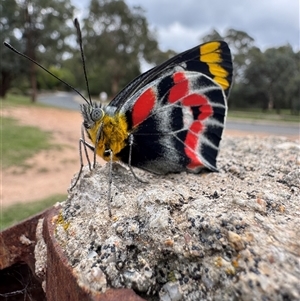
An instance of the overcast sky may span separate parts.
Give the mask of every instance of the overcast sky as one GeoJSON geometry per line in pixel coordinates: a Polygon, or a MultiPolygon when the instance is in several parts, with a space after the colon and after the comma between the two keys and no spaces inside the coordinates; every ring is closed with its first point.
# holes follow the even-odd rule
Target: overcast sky
{"type": "MultiPolygon", "coordinates": [[[[156,30],[160,48],[163,50],[172,49],[178,52],[183,51],[198,44],[201,37],[208,33],[212,28],[216,29],[219,33],[223,34],[226,29],[231,28],[244,31],[255,39],[255,44],[262,49],[284,45],[288,43],[292,45],[295,50],[299,50],[299,23],[300,7],[299,0],[193,0],[124,0],[129,6],[140,5],[145,11],[145,15],[152,29],[156,30]]],[[[90,0],[71,0],[78,9],[77,14],[82,15],[84,10],[89,4],[90,0]]]]}

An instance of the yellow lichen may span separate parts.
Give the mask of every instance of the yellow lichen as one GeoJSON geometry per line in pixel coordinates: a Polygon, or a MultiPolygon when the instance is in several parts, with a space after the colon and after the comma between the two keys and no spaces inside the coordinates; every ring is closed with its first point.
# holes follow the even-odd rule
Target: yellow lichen
{"type": "Polygon", "coordinates": [[[173,272],[172,270],[168,275],[167,279],[168,277],[168,281],[173,282],[177,281],[175,274],[174,270],[173,272]]]}
{"type": "Polygon", "coordinates": [[[62,212],[61,211],[57,217],[56,222],[56,226],[60,225],[61,226],[62,226],[65,231],[67,231],[70,225],[70,222],[66,222],[64,219],[63,214],[62,216],[62,212]]]}

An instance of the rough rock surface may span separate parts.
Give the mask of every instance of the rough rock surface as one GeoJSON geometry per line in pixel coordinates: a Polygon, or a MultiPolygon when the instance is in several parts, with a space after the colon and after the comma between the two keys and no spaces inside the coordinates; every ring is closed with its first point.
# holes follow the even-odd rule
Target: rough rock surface
{"type": "Polygon", "coordinates": [[[185,300],[300,300],[300,171],[299,144],[285,138],[271,137],[265,138],[248,136],[244,138],[227,138],[223,141],[218,161],[220,173],[204,173],[196,175],[186,173],[157,176],[134,169],[138,176],[150,183],[146,184],[136,181],[130,171],[119,165],[114,165],[112,176],[112,199],[111,203],[112,219],[108,217],[107,198],[109,171],[108,166],[90,171],[86,168],[77,186],[71,191],[67,200],[62,205],[62,211],[57,223],[56,236],[78,278],[78,283],[93,290],[104,291],[110,287],[118,288],[123,287],[131,288],[146,300],[176,301],[185,300]]]}

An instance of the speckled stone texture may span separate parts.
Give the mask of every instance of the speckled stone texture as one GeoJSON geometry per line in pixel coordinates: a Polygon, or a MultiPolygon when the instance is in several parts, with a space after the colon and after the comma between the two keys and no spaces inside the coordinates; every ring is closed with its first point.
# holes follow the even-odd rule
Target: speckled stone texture
{"type": "Polygon", "coordinates": [[[111,203],[112,219],[108,217],[107,196],[109,170],[107,166],[90,171],[87,167],[78,185],[71,191],[67,200],[62,205],[62,211],[56,227],[56,237],[66,255],[78,278],[79,285],[102,292],[111,287],[118,288],[122,287],[131,288],[146,300],[176,301],[183,300],[195,301],[204,300],[300,300],[300,174],[299,143],[285,138],[269,137],[265,138],[249,136],[242,138],[227,138],[222,141],[222,148],[218,159],[219,173],[204,173],[196,175],[186,173],[158,176],[135,169],[136,174],[148,183],[139,183],[127,169],[119,165],[114,165],[112,177],[112,199],[111,203]]]}

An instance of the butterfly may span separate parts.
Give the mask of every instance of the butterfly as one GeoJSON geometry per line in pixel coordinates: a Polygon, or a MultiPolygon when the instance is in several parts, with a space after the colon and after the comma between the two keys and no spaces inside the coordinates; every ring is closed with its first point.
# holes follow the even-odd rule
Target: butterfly
{"type": "Polygon", "coordinates": [[[158,174],[175,173],[185,171],[197,173],[203,168],[207,168],[212,171],[217,171],[216,162],[225,122],[227,110],[227,100],[232,82],[232,75],[233,71],[231,54],[227,43],[219,40],[202,44],[175,56],[164,63],[140,75],[131,82],[106,106],[89,101],[81,105],[81,111],[83,118],[83,130],[93,144],[86,143],[85,139],[81,139],[82,143],[87,146],[106,161],[120,161],[129,165],[132,171],[132,166],[158,174]]]}
{"type": "MultiPolygon", "coordinates": [[[[16,53],[31,61],[78,93],[86,102],[80,106],[83,118],[82,129],[82,136],[80,140],[80,160],[81,166],[76,179],[70,189],[74,188],[80,178],[83,168],[82,145],[91,170],[91,162],[88,156],[87,147],[94,152],[94,168],[96,163],[96,154],[111,163],[116,161],[122,162],[128,165],[133,175],[138,179],[131,167],[136,167],[157,174],[177,173],[184,171],[197,173],[204,168],[217,172],[216,162],[225,122],[227,111],[227,101],[232,83],[233,71],[230,49],[225,41],[213,41],[199,45],[176,56],[140,75],[131,82],[106,106],[93,102],[90,97],[86,99],[80,92],[29,57],[21,53],[5,42],[4,45],[16,53]],[[86,142],[85,135],[91,140],[92,144],[86,142]]],[[[78,20],[74,20],[81,51],[84,73],[88,90],[88,84],[83,53],[81,32],[78,20]]],[[[110,169],[108,193],[108,201],[109,215],[111,216],[110,206],[111,190],[111,164],[110,169]]]]}

